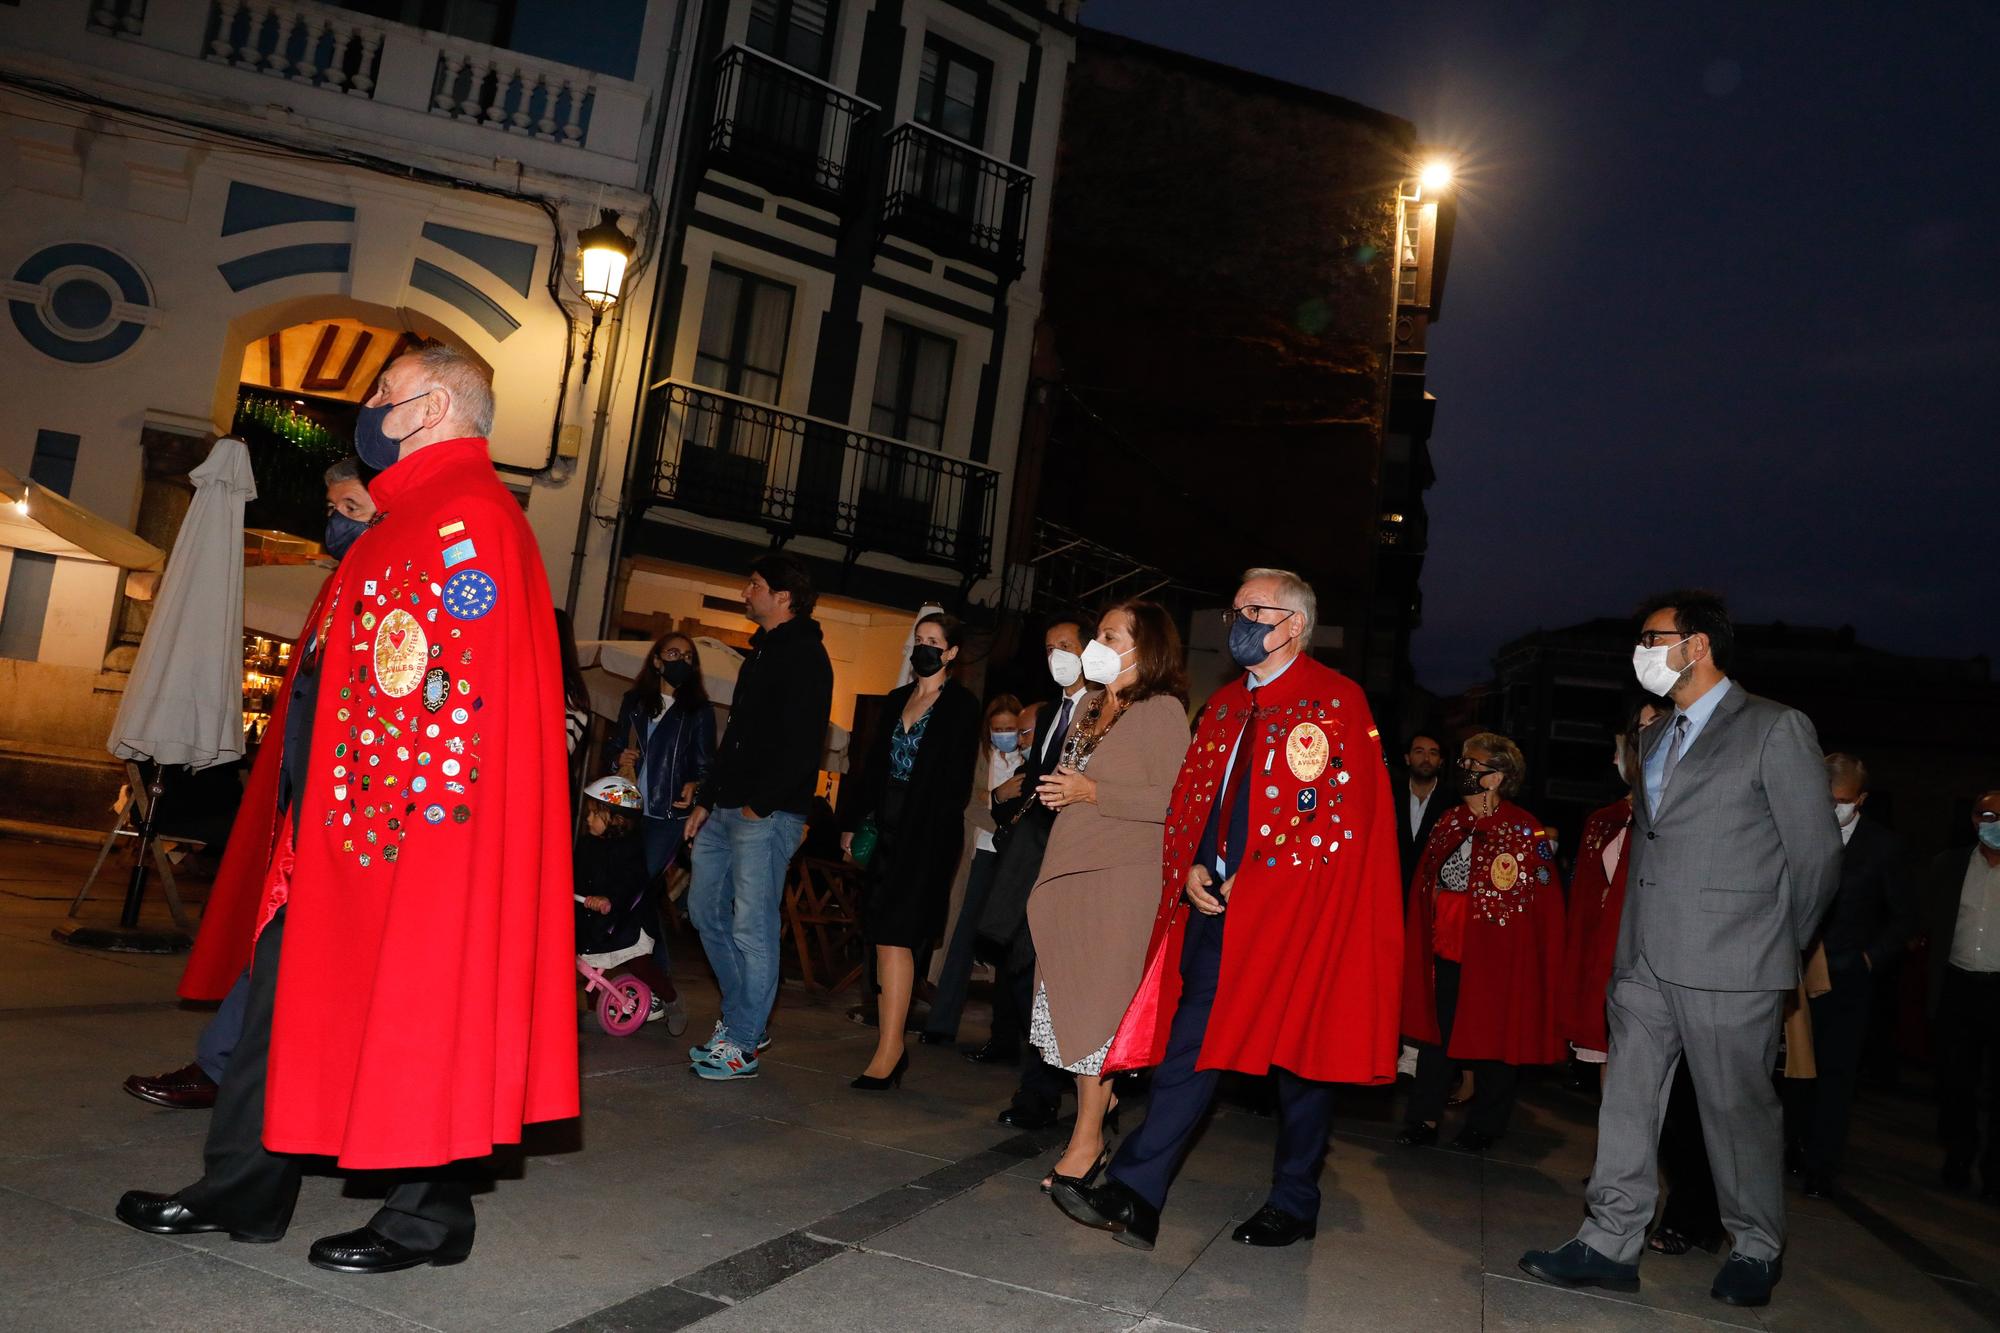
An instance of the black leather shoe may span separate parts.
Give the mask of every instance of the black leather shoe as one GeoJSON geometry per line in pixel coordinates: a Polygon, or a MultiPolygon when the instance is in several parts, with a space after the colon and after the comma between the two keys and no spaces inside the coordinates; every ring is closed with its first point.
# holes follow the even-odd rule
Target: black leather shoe
{"type": "Polygon", "coordinates": [[[1271,1205],[1267,1204],[1232,1232],[1232,1241],[1258,1247],[1279,1247],[1288,1246],[1301,1239],[1312,1239],[1316,1234],[1316,1221],[1297,1217],[1271,1205]]]}
{"type": "Polygon", "coordinates": [[[1477,1154],[1483,1152],[1495,1142],[1494,1136],[1469,1127],[1462,1130],[1451,1142],[1449,1146],[1454,1151],[1477,1154]]]}
{"type": "Polygon", "coordinates": [[[1018,1046],[1010,1047],[999,1046],[990,1040],[980,1046],[963,1054],[966,1060],[978,1064],[994,1064],[1011,1066],[1019,1062],[1020,1054],[1018,1046]]]}
{"type": "Polygon", "coordinates": [[[1639,1288],[1638,1265],[1617,1262],[1597,1252],[1580,1239],[1574,1239],[1555,1251],[1528,1251],[1518,1263],[1521,1270],[1542,1281],[1565,1287],[1595,1287],[1618,1292],[1636,1292],[1639,1288]]]}
{"type": "Polygon", "coordinates": [[[211,1109],[216,1101],[218,1086],[196,1062],[159,1076],[130,1075],[121,1086],[127,1093],[143,1101],[170,1109],[211,1109]]]}
{"type": "MultiPolygon", "coordinates": [[[[227,1231],[227,1226],[200,1218],[175,1196],[135,1190],[126,1192],[116,1205],[115,1214],[120,1221],[140,1231],[160,1235],[183,1235],[227,1231]]],[[[231,1240],[248,1243],[271,1243],[282,1236],[260,1236],[231,1232],[231,1240]]]]}
{"type": "Polygon", "coordinates": [[[1781,1260],[1758,1260],[1733,1252],[1719,1272],[1711,1289],[1711,1297],[1733,1306],[1746,1307],[1760,1307],[1768,1304],[1775,1284],[1782,1275],[1781,1260]]]}
{"type": "Polygon", "coordinates": [[[1434,1146],[1438,1141],[1439,1134],[1437,1126],[1420,1123],[1407,1124],[1395,1139],[1396,1143],[1405,1147],[1426,1146],[1434,1146]]]}
{"type": "Polygon", "coordinates": [[[1056,1123],[1058,1116],[1056,1109],[1014,1105],[1002,1110],[997,1117],[998,1123],[1015,1129],[1032,1131],[1049,1127],[1056,1123]]]}
{"type": "Polygon", "coordinates": [[[330,1271],[357,1274],[387,1273],[425,1265],[444,1266],[464,1261],[471,1250],[471,1239],[431,1251],[414,1251],[365,1227],[317,1239],[310,1248],[309,1261],[313,1266],[330,1271]]]}
{"type": "Polygon", "coordinates": [[[1083,1225],[1112,1233],[1115,1240],[1132,1248],[1149,1251],[1154,1248],[1158,1235],[1159,1211],[1127,1187],[1112,1178],[1100,1186],[1082,1186],[1065,1178],[1054,1182],[1050,1196],[1066,1216],[1083,1225]]]}

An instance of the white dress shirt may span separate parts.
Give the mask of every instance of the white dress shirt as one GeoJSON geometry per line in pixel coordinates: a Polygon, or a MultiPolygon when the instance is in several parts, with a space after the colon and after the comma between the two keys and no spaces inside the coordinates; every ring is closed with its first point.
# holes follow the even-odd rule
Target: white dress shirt
{"type": "Polygon", "coordinates": [[[1950,965],[1971,972],[2000,972],[2000,866],[1991,865],[1976,847],[1970,855],[1961,891],[1957,916],[1948,958],[1950,965]]]}

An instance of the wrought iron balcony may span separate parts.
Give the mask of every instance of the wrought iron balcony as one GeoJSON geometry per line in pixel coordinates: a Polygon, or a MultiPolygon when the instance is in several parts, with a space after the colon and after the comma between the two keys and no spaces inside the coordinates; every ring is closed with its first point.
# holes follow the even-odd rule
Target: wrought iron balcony
{"type": "Polygon", "coordinates": [[[1033,178],[1028,173],[925,126],[910,121],[898,127],[885,141],[888,174],[881,221],[882,232],[911,239],[940,255],[976,263],[1006,280],[1024,271],[1027,209],[1033,178]]]}
{"type": "Polygon", "coordinates": [[[698,386],[667,380],[649,390],[643,440],[650,453],[652,502],[710,516],[756,524],[781,537],[815,535],[847,545],[850,558],[868,550],[923,563],[949,566],[969,582],[989,570],[999,482],[999,472],[986,466],[698,386]]]}
{"type": "Polygon", "coordinates": [[[832,85],[749,48],[736,46],[722,53],[716,66],[714,114],[708,144],[710,166],[786,195],[837,209],[846,201],[859,174],[857,153],[876,108],[832,85]]]}

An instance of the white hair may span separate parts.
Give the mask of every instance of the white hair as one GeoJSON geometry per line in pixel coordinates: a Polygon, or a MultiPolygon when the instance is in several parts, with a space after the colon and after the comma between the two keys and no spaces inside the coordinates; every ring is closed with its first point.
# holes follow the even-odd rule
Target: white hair
{"type": "Polygon", "coordinates": [[[1310,584],[1295,572],[1279,568],[1253,567],[1244,572],[1240,581],[1243,585],[1253,581],[1275,581],[1279,588],[1279,597],[1290,604],[1286,609],[1295,610],[1303,616],[1304,626],[1301,637],[1309,649],[1317,620],[1316,596],[1310,584]]]}
{"type": "Polygon", "coordinates": [[[494,414],[494,401],[489,371],[470,355],[445,343],[432,341],[412,349],[403,355],[419,366],[426,380],[450,394],[452,418],[469,429],[470,434],[484,437],[490,435],[494,414]]]}

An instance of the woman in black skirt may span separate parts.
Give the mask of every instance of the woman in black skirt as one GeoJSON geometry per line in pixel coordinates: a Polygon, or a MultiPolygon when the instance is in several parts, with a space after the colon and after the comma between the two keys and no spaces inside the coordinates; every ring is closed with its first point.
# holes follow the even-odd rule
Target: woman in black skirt
{"type": "Polygon", "coordinates": [[[949,680],[947,669],[958,653],[961,629],[956,617],[937,612],[919,621],[911,661],[915,680],[889,694],[885,716],[896,720],[879,731],[859,777],[861,797],[850,810],[842,850],[851,850],[855,831],[871,822],[877,837],[867,867],[862,909],[863,940],[874,948],[878,986],[878,1044],[872,1060],[851,1086],[876,1092],[899,1084],[907,1065],[904,1030],[913,988],[915,952],[936,942],[943,932],[963,835],[963,811],[969,795],[980,720],[979,702],[971,692],[949,680]]]}

